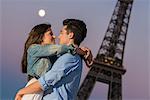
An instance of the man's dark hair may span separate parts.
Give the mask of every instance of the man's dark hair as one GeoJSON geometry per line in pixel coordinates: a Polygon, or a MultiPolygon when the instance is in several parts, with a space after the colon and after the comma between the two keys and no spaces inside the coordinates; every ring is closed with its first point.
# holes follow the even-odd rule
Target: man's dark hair
{"type": "Polygon", "coordinates": [[[69,32],[73,32],[74,34],[74,43],[78,45],[80,45],[80,44],[84,39],[86,37],[87,31],[86,25],[82,20],[74,19],[65,19],[63,22],[64,27],[65,25],[68,27],[65,29],[69,32]]]}

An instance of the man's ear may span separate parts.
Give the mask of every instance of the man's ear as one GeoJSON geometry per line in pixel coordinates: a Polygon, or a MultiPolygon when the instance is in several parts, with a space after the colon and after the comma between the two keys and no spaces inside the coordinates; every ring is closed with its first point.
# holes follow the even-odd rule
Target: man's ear
{"type": "Polygon", "coordinates": [[[68,35],[68,36],[71,40],[74,36],[74,33],[72,32],[71,31],[68,35]]]}

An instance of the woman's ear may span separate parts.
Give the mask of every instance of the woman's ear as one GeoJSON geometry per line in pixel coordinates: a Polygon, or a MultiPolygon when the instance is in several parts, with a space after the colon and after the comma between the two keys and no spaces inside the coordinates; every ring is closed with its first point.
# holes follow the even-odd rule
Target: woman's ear
{"type": "Polygon", "coordinates": [[[68,36],[71,40],[74,36],[74,33],[72,32],[71,31],[68,35],[68,36]]]}

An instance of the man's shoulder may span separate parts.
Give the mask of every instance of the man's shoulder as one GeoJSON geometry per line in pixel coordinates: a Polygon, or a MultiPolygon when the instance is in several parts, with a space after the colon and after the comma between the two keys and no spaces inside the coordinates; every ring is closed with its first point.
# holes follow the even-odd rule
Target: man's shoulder
{"type": "Polygon", "coordinates": [[[76,58],[81,57],[77,54],[66,53],[61,56],[63,59],[64,57],[69,58],[76,58]]]}
{"type": "Polygon", "coordinates": [[[68,53],[64,54],[57,59],[52,68],[54,69],[52,70],[58,70],[58,68],[61,69],[72,68],[70,69],[75,68],[79,68],[77,67],[81,68],[82,66],[82,61],[79,55],[75,54],[76,55],[69,54],[71,53],[68,53]]]}
{"type": "Polygon", "coordinates": [[[77,54],[74,55],[69,53],[66,53],[64,54],[57,59],[60,60],[67,61],[70,60],[68,61],[73,60],[81,60],[81,57],[77,54]]]}

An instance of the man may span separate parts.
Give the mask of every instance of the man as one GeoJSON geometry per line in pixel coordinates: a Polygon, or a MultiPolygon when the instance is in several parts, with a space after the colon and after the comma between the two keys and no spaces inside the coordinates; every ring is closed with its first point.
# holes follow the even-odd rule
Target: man
{"type": "MultiPolygon", "coordinates": [[[[29,94],[36,93],[41,91],[45,91],[45,96],[44,94],[43,100],[75,100],[76,96],[79,86],[82,70],[82,61],[79,55],[77,54],[73,55],[70,53],[66,53],[57,59],[57,60],[54,64],[51,70],[49,71],[35,82],[27,87],[24,88],[19,91],[16,95],[16,96],[15,100],[21,100],[21,97],[25,94],[29,94]]],[[[83,21],[75,19],[67,19],[63,21],[63,27],[61,31],[60,32],[59,38],[60,40],[60,44],[64,44],[68,45],[72,44],[73,46],[78,47],[82,41],[83,41],[86,36],[87,31],[85,23],[83,21]]]]}

